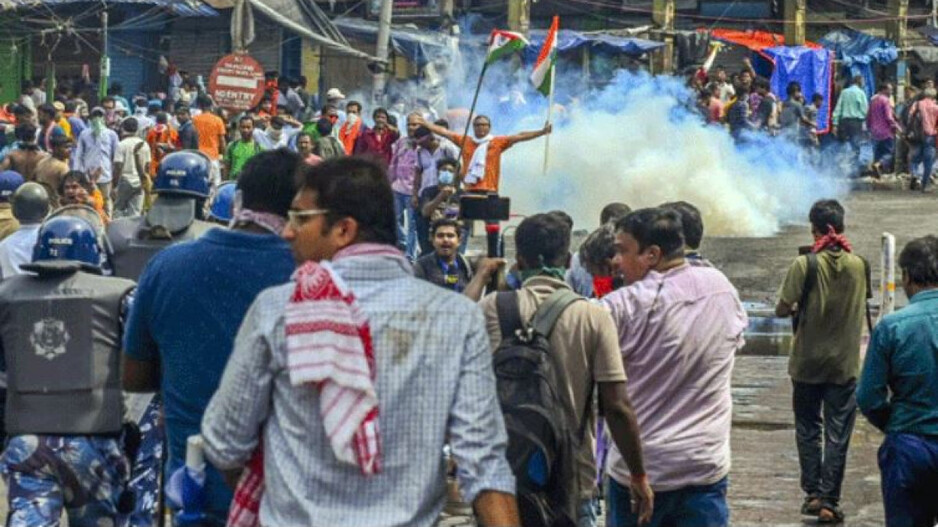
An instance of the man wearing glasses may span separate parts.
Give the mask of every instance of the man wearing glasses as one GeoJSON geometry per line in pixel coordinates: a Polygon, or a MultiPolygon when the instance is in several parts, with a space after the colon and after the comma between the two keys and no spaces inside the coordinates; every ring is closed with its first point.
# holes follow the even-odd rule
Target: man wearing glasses
{"type": "Polygon", "coordinates": [[[532,140],[552,133],[552,126],[549,122],[541,130],[521,132],[511,136],[494,136],[491,132],[491,120],[486,115],[478,115],[473,120],[473,137],[464,136],[429,122],[422,118],[418,124],[425,126],[433,133],[446,138],[462,148],[462,162],[461,180],[468,192],[498,193],[500,177],[500,163],[503,152],[518,143],[532,140]]]}
{"type": "Polygon", "coordinates": [[[304,169],[283,236],[291,244],[298,267],[290,283],[264,291],[246,314],[219,389],[210,403],[202,424],[206,457],[217,468],[230,470],[248,466],[236,492],[241,497],[231,511],[234,519],[259,517],[260,525],[306,525],[312,527],[342,525],[403,525],[426,527],[435,524],[446,500],[443,446],[448,441],[459,467],[460,484],[465,500],[473,503],[482,526],[520,526],[514,495],[515,482],[505,456],[507,437],[497,395],[482,313],[469,299],[414,277],[411,266],[396,245],[397,228],[393,208],[393,192],[379,163],[359,158],[341,158],[304,169]]]}

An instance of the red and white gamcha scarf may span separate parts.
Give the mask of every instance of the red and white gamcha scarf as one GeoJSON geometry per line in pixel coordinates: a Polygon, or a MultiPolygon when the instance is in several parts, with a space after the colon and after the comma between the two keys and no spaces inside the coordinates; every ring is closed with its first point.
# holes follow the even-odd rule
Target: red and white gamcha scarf
{"type": "MultiPolygon", "coordinates": [[[[368,322],[347,285],[328,262],[306,262],[292,275],[296,287],[286,308],[285,319],[287,362],[291,384],[295,386],[309,385],[319,390],[320,414],[333,451],[339,461],[357,465],[366,477],[381,472],[381,443],[378,423],[379,411],[375,385],[375,363],[373,343],[368,322]]],[[[228,520],[228,527],[256,527],[263,488],[264,472],[262,447],[258,446],[243,473],[236,489],[228,520]]],[[[332,260],[360,256],[383,256],[403,260],[403,254],[392,246],[376,244],[355,244],[337,253],[332,260]]]]}

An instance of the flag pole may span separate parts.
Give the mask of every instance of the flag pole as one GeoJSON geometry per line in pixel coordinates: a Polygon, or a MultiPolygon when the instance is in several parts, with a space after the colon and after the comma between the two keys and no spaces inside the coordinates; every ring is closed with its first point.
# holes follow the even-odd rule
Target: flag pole
{"type": "MultiPolygon", "coordinates": [[[[463,162],[463,153],[466,142],[468,139],[469,129],[472,123],[474,111],[476,106],[485,74],[489,65],[489,61],[486,61],[480,73],[479,77],[467,120],[459,147],[458,161],[462,164],[463,162]]],[[[464,173],[469,167],[461,167],[459,173],[464,173]]]]}
{"type": "MultiPolygon", "coordinates": [[[[554,104],[554,96],[555,86],[554,86],[556,66],[552,66],[550,73],[551,78],[550,83],[550,89],[548,101],[547,121],[545,126],[550,125],[552,120],[552,112],[554,104]]],[[[544,157],[543,174],[546,176],[549,164],[550,140],[551,134],[548,134],[545,138],[545,150],[544,157]]]]}

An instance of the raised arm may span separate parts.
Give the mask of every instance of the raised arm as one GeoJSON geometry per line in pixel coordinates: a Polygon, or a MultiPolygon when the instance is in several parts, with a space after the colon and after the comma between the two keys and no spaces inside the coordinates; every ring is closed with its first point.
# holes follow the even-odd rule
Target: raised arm
{"type": "Polygon", "coordinates": [[[446,128],[437,125],[428,121],[421,116],[418,121],[419,125],[426,126],[432,133],[446,138],[455,143],[459,142],[461,138],[460,135],[446,128]]]}
{"type": "Polygon", "coordinates": [[[508,137],[508,141],[510,145],[532,140],[552,133],[552,123],[547,123],[542,129],[535,131],[528,131],[519,133],[508,137]]]}

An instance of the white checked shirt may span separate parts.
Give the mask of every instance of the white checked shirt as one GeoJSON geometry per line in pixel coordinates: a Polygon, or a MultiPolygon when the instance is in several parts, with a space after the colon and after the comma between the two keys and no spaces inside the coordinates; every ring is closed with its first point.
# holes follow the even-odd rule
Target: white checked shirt
{"type": "Polygon", "coordinates": [[[507,437],[496,393],[491,353],[480,308],[466,298],[413,277],[411,270],[388,258],[365,256],[344,258],[332,263],[334,268],[349,285],[369,321],[375,348],[383,464],[381,474],[365,478],[357,467],[337,461],[323,429],[316,388],[292,387],[286,363],[284,310],[295,284],[291,283],[262,292],[245,317],[220,386],[209,405],[202,424],[206,457],[219,469],[234,469],[246,463],[262,435],[264,444],[265,488],[260,511],[260,525],[326,527],[432,526],[445,503],[445,469],[442,451],[447,438],[459,467],[458,476],[464,498],[470,502],[484,489],[514,494],[514,479],[505,457],[507,437]]]}

